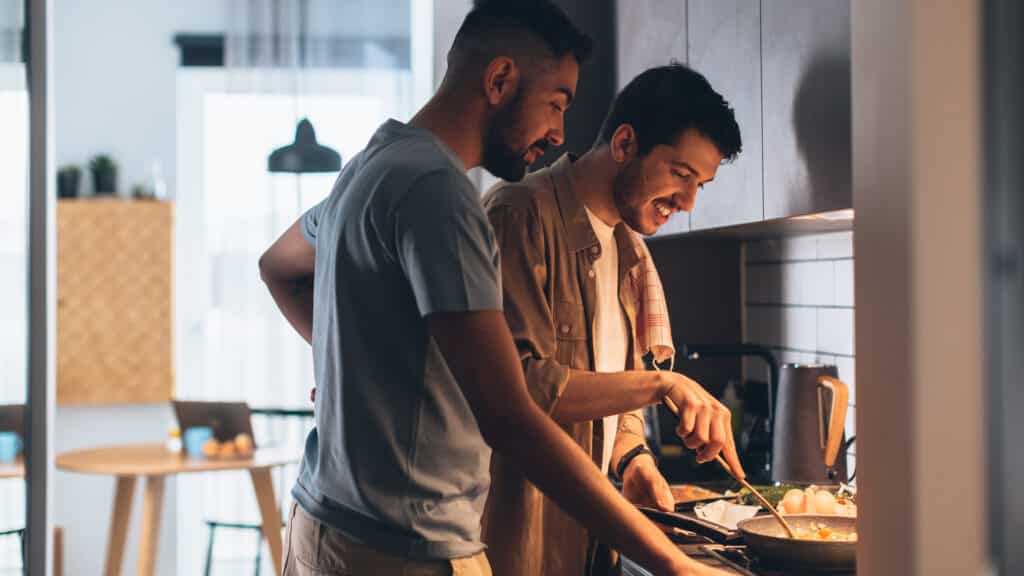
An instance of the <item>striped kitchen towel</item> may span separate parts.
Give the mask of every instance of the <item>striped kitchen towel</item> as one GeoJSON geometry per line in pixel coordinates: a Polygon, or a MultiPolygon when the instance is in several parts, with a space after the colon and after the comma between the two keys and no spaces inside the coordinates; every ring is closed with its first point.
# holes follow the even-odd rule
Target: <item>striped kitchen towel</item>
{"type": "Polygon", "coordinates": [[[642,355],[651,352],[655,362],[663,362],[670,359],[674,360],[675,352],[664,289],[652,257],[642,237],[633,231],[632,236],[641,261],[634,271],[632,281],[637,307],[637,319],[636,324],[637,342],[642,355]]]}

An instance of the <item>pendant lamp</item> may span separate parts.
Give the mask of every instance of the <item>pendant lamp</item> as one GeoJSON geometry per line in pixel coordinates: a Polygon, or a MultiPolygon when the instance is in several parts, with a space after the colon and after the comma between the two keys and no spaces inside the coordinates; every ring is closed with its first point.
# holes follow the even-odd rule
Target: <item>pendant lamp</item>
{"type": "Polygon", "coordinates": [[[317,142],[313,125],[307,118],[303,118],[297,125],[294,143],[275,149],[268,158],[268,171],[274,173],[309,173],[338,172],[341,167],[341,155],[330,147],[322,145],[317,142]]]}

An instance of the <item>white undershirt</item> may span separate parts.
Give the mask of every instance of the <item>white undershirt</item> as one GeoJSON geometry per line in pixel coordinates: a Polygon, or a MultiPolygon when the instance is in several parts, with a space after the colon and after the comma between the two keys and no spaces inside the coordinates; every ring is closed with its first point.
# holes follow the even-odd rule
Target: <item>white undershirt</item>
{"type": "MultiPolygon", "coordinates": [[[[594,263],[596,285],[597,303],[595,312],[594,331],[595,369],[598,372],[619,372],[625,370],[629,338],[627,321],[619,299],[618,264],[618,256],[613,227],[607,225],[587,209],[587,214],[600,243],[601,255],[594,263]]],[[[601,471],[607,474],[615,439],[619,416],[614,415],[603,418],[604,436],[601,471]]]]}

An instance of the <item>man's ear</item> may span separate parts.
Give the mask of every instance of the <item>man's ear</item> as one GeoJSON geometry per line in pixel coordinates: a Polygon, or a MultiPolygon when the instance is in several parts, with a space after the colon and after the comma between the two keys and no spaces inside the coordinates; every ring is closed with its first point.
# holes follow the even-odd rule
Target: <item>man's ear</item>
{"type": "Polygon", "coordinates": [[[615,161],[621,163],[631,160],[638,154],[638,145],[634,128],[628,124],[622,124],[616,129],[611,138],[609,143],[612,156],[615,161]]]}
{"type": "Polygon", "coordinates": [[[506,56],[500,56],[491,60],[485,70],[483,79],[484,83],[483,87],[486,99],[491,106],[498,107],[502,106],[512,99],[516,93],[521,79],[521,72],[515,61],[511,58],[506,56]]]}

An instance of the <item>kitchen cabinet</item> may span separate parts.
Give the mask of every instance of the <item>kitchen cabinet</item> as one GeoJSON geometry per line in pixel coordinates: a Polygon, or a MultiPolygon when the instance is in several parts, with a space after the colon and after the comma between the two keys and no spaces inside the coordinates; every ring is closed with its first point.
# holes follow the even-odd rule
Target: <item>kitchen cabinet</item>
{"type": "Polygon", "coordinates": [[[851,121],[849,0],[762,0],[762,27],[761,31],[764,127],[764,218],[769,219],[849,208],[852,204],[851,185],[851,121]]]}
{"type": "Polygon", "coordinates": [[[617,0],[615,13],[617,46],[617,89],[621,90],[631,79],[648,68],[669,63],[673,60],[685,63],[687,59],[687,0],[617,0]]]}
{"type": "MultiPolygon", "coordinates": [[[[621,90],[627,83],[646,69],[675,61],[687,63],[687,0],[616,0],[616,32],[617,90],[621,90]]],[[[675,214],[654,236],[664,236],[682,233],[690,230],[690,218],[688,214],[675,214]]]]}
{"type": "MultiPolygon", "coordinates": [[[[620,87],[643,69],[675,59],[700,71],[733,106],[741,131],[744,149],[734,163],[721,166],[715,181],[699,194],[693,213],[672,218],[655,236],[661,236],[768,221],[793,216],[852,208],[851,180],[850,0],[617,0],[618,82],[620,87]]],[[[801,223],[786,223],[782,227],[797,226],[801,223]]]]}
{"type": "Polygon", "coordinates": [[[715,180],[698,193],[696,204],[690,215],[691,231],[758,221],[764,219],[762,167],[761,49],[760,36],[761,2],[747,0],[690,0],[688,4],[687,24],[688,64],[704,75],[712,85],[733,107],[741,131],[742,151],[735,161],[720,167],[715,180]]]}

